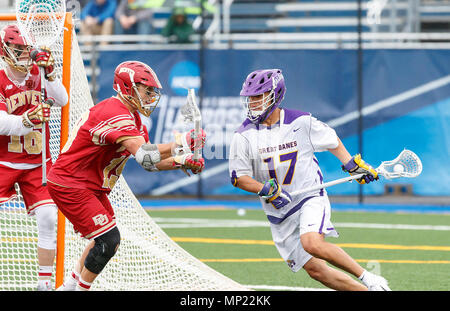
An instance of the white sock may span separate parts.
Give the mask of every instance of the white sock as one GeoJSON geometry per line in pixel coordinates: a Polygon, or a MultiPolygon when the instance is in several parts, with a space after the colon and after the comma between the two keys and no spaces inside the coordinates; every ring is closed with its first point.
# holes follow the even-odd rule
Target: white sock
{"type": "Polygon", "coordinates": [[[70,278],[69,278],[65,284],[65,285],[69,285],[75,287],[78,283],[80,275],[78,272],[74,271],[72,271],[70,278]]]}
{"type": "Polygon", "coordinates": [[[89,290],[91,286],[93,284],[86,281],[85,281],[80,277],[79,281],[76,287],[76,291],[89,291],[89,290]]]}
{"type": "Polygon", "coordinates": [[[38,290],[51,290],[52,286],[51,283],[51,279],[53,268],[53,266],[39,266],[38,277],[38,284],[37,286],[38,290]]]}
{"type": "Polygon", "coordinates": [[[51,280],[38,280],[37,286],[37,290],[40,291],[52,291],[52,287],[51,280]]]}
{"type": "Polygon", "coordinates": [[[39,266],[39,273],[38,271],[39,280],[50,280],[52,275],[53,267],[54,266],[39,266]]]}
{"type": "Polygon", "coordinates": [[[68,278],[64,281],[63,285],[58,288],[57,290],[60,291],[75,291],[78,283],[79,277],[79,273],[74,270],[68,278]]]}

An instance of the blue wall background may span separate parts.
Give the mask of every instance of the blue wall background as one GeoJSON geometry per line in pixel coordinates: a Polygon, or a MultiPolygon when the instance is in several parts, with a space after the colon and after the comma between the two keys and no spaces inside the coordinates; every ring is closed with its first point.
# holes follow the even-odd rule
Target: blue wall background
{"type": "MultiPolygon", "coordinates": [[[[383,194],[385,183],[412,183],[415,195],[450,195],[450,69],[450,50],[365,50],[363,62],[363,82],[364,108],[384,100],[401,95],[407,96],[395,104],[364,117],[363,158],[374,166],[378,166],[381,161],[393,159],[405,148],[412,150],[420,156],[424,165],[423,173],[416,179],[381,180],[364,187],[364,194],[383,194]]],[[[242,83],[249,72],[263,68],[281,68],[286,80],[287,92],[282,106],[310,112],[319,119],[332,125],[340,118],[357,110],[357,56],[355,50],[206,50],[204,56],[204,98],[201,104],[204,126],[208,134],[208,142],[204,150],[207,168],[202,174],[202,194],[246,194],[230,185],[227,167],[228,145],[234,130],[244,121],[245,113],[239,100],[239,93],[242,83]]],[[[101,74],[98,78],[99,87],[98,98],[102,100],[114,94],[112,87],[113,70],[121,61],[134,59],[145,62],[155,70],[163,86],[164,95],[148,123],[150,139],[157,143],[171,141],[174,130],[182,130],[187,128],[179,116],[179,107],[185,103],[186,87],[200,88],[199,52],[190,50],[167,51],[115,51],[101,52],[99,62],[101,74]]],[[[161,194],[196,194],[198,177],[188,177],[180,171],[147,173],[132,159],[127,163],[123,174],[135,195],[161,194]]],[[[353,120],[334,127],[351,154],[358,153],[357,122],[353,120]]],[[[340,167],[340,162],[329,153],[317,154],[326,181],[345,176],[340,167]]],[[[327,189],[330,194],[357,194],[359,186],[355,183],[348,183],[327,189]]]]}

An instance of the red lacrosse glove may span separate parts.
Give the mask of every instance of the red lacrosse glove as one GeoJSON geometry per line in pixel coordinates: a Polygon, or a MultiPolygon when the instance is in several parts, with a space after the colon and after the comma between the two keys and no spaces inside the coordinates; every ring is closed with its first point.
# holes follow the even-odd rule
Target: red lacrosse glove
{"type": "Polygon", "coordinates": [[[188,132],[180,133],[175,133],[175,141],[178,146],[182,148],[184,152],[189,152],[189,150],[192,151],[203,148],[205,144],[206,140],[206,132],[202,129],[200,129],[200,132],[197,137],[193,137],[195,136],[194,132],[195,130],[193,129],[188,132]]]}
{"type": "Polygon", "coordinates": [[[50,101],[46,102],[36,105],[32,108],[26,111],[22,115],[22,121],[24,125],[25,126],[29,128],[42,123],[47,122],[49,121],[50,117],[50,110],[51,104],[50,106],[50,101]]]}
{"type": "Polygon", "coordinates": [[[180,167],[184,169],[189,169],[195,174],[196,174],[200,173],[203,169],[205,165],[204,157],[203,159],[200,155],[200,158],[196,160],[192,159],[194,155],[192,153],[189,153],[180,155],[174,157],[174,166],[176,166],[180,167]]]}
{"type": "Polygon", "coordinates": [[[53,81],[54,79],[54,59],[52,55],[50,50],[46,47],[42,47],[42,49],[40,50],[36,50],[32,51],[31,53],[36,64],[40,67],[44,68],[46,77],[48,80],[53,81]],[[37,51],[37,53],[35,52],[34,51],[37,51]]]}

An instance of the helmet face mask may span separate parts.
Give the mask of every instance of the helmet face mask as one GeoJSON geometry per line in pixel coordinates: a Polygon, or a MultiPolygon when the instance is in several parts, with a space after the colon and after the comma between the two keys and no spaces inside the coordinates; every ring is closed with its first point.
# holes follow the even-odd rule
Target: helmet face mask
{"type": "Polygon", "coordinates": [[[140,113],[147,117],[152,113],[157,106],[161,97],[161,93],[159,89],[151,86],[147,86],[139,83],[134,90],[135,96],[133,97],[136,107],[140,113]]]}
{"type": "Polygon", "coordinates": [[[252,123],[256,124],[264,122],[280,104],[284,97],[286,89],[284,81],[284,78],[280,69],[267,69],[265,70],[258,70],[249,74],[244,82],[240,93],[242,101],[247,111],[247,117],[252,123]],[[259,94],[262,98],[261,104],[258,105],[258,100],[255,100],[255,96],[258,96],[259,94]]]}
{"type": "Polygon", "coordinates": [[[29,72],[31,67],[32,63],[29,51],[30,51],[29,46],[17,45],[12,44],[11,46],[5,45],[4,49],[7,56],[5,56],[5,61],[11,66],[18,71],[25,73],[29,72]]]}
{"type": "Polygon", "coordinates": [[[141,62],[135,61],[126,61],[117,66],[115,71],[113,87],[121,98],[122,98],[129,104],[145,116],[148,117],[155,109],[160,99],[161,95],[160,90],[162,87],[154,71],[147,65],[141,62]]]}
{"type": "Polygon", "coordinates": [[[11,68],[23,73],[28,73],[32,66],[32,61],[30,55],[30,51],[31,47],[27,44],[26,40],[22,37],[18,28],[16,25],[6,25],[0,32],[0,56],[11,68]]]}
{"type": "Polygon", "coordinates": [[[261,118],[264,113],[273,106],[274,102],[275,94],[273,90],[262,94],[254,96],[242,96],[241,99],[247,112],[247,117],[250,121],[254,122],[261,118]]]}

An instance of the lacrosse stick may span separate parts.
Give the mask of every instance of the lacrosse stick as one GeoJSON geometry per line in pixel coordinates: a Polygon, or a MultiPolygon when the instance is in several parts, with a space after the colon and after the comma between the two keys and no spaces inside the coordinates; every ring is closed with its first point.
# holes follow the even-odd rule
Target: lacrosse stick
{"type": "MultiPolygon", "coordinates": [[[[65,4],[65,0],[17,0],[16,5],[17,25],[22,35],[34,48],[38,49],[42,46],[49,47],[55,43],[59,36],[63,28],[66,10],[65,4]]],[[[42,185],[47,185],[46,170],[46,124],[42,123],[42,185]]],[[[40,71],[41,87],[41,103],[45,103],[45,68],[39,67],[40,71]]],[[[33,53],[29,55],[35,58],[37,53],[33,53]]]]}
{"type": "MultiPolygon", "coordinates": [[[[376,169],[377,173],[387,179],[390,179],[402,177],[412,178],[416,177],[421,174],[422,170],[422,163],[420,159],[414,152],[405,149],[393,160],[389,161],[385,161],[380,164],[376,169]]],[[[292,195],[297,195],[306,193],[318,190],[357,179],[360,179],[367,174],[357,174],[318,185],[301,190],[290,193],[292,195]]]]}
{"type": "MultiPolygon", "coordinates": [[[[194,141],[194,153],[193,158],[196,162],[199,158],[201,153],[199,146],[199,142],[198,138],[200,134],[201,126],[201,114],[196,102],[195,89],[188,89],[187,101],[185,105],[181,106],[180,111],[185,123],[194,123],[194,130],[192,134],[192,138],[194,141]]],[[[191,175],[183,168],[181,169],[189,176],[191,175]]]]}

